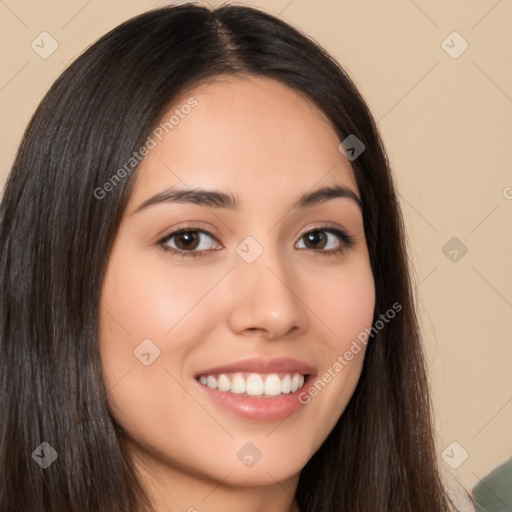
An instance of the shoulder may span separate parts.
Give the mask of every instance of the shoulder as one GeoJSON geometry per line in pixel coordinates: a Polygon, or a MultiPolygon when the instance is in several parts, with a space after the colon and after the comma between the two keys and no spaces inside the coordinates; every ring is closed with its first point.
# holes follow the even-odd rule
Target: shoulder
{"type": "Polygon", "coordinates": [[[512,457],[496,468],[479,482],[473,489],[473,494],[476,504],[477,512],[499,512],[508,510],[512,510],[512,457]]]}

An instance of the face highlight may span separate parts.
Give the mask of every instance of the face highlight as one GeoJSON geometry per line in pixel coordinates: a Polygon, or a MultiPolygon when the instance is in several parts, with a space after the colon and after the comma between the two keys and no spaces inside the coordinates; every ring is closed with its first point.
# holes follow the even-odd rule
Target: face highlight
{"type": "Polygon", "coordinates": [[[178,100],[163,118],[167,119],[193,96],[198,104],[156,143],[134,173],[135,182],[110,255],[101,294],[100,323],[100,352],[111,412],[129,436],[131,450],[145,481],[160,495],[181,489],[179,506],[190,507],[186,490],[195,485],[199,496],[207,496],[217,481],[222,483],[206,502],[212,509],[236,488],[251,492],[266,485],[273,503],[290,500],[283,488],[294,491],[300,471],[329,434],[343,412],[358,382],[364,356],[363,349],[306,404],[290,405],[289,397],[310,386],[347,351],[358,334],[371,326],[375,302],[374,284],[365,237],[359,192],[349,160],[338,149],[340,140],[324,115],[303,96],[271,78],[229,78],[196,87],[178,100]],[[258,401],[257,412],[251,410],[250,401],[258,401]]]}

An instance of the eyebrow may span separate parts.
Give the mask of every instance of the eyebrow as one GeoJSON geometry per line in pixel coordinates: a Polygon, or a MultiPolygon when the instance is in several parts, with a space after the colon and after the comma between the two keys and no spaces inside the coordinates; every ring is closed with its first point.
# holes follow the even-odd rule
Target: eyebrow
{"type": "MultiPolygon", "coordinates": [[[[240,203],[235,196],[223,192],[198,188],[192,189],[170,189],[159,193],[145,200],[133,213],[134,214],[150,206],[163,203],[190,203],[208,207],[229,209],[236,211],[240,211],[240,203]]],[[[309,192],[300,197],[292,207],[292,209],[303,208],[323,203],[336,198],[347,198],[353,200],[362,211],[363,204],[357,195],[350,188],[340,185],[335,186],[325,187],[309,192]]]]}

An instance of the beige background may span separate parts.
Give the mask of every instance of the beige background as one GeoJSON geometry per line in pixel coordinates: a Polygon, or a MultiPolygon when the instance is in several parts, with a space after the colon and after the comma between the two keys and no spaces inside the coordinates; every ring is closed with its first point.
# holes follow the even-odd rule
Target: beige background
{"type": "MultiPolygon", "coordinates": [[[[445,448],[445,459],[458,466],[457,470],[441,464],[469,487],[512,454],[512,285],[512,157],[510,152],[512,129],[512,0],[433,1],[417,0],[360,1],[350,0],[257,0],[245,2],[276,14],[311,35],[341,62],[364,94],[380,126],[397,180],[411,247],[434,396],[440,456],[445,448]],[[456,237],[469,249],[464,256],[456,246],[441,250],[452,237],[456,237]],[[470,46],[456,59],[448,55],[463,49],[464,41],[450,34],[456,30],[470,46]]],[[[0,0],[0,26],[2,57],[0,80],[1,138],[1,182],[3,186],[25,126],[49,86],[77,54],[114,26],[134,15],[170,2],[143,0],[69,0],[65,2],[45,0],[0,0]],[[58,49],[46,59],[41,58],[30,46],[46,30],[58,43],[58,49]]]]}

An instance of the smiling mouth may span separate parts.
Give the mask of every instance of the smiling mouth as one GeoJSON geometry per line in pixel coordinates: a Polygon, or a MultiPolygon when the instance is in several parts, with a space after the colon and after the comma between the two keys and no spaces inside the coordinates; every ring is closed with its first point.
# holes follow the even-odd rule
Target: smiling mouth
{"type": "Polygon", "coordinates": [[[296,392],[303,387],[309,376],[308,374],[304,374],[287,372],[265,373],[234,372],[236,373],[226,373],[201,375],[196,378],[202,385],[208,388],[245,397],[256,398],[273,398],[296,392]]]}

